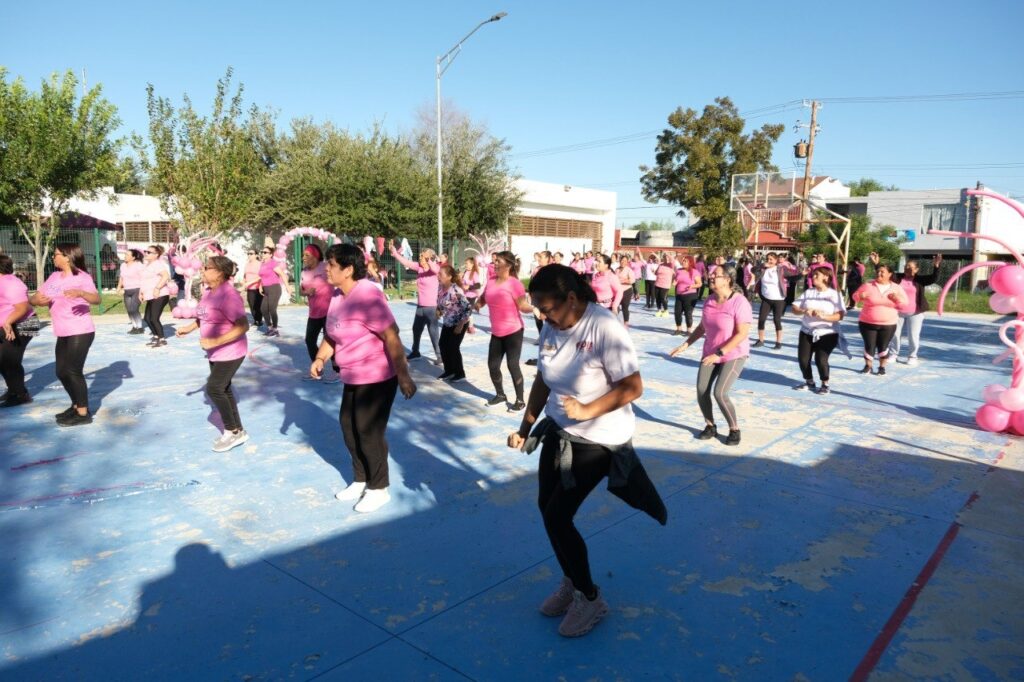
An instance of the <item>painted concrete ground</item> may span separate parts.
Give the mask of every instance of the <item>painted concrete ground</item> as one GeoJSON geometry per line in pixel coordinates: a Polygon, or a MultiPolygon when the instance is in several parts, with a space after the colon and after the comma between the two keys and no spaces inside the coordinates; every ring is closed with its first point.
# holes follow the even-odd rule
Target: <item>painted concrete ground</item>
{"type": "MultiPolygon", "coordinates": [[[[740,448],[693,440],[702,423],[693,396],[697,357],[668,358],[670,322],[635,308],[633,331],[647,391],[637,404],[637,447],[670,510],[669,526],[661,527],[599,488],[577,517],[590,547],[592,567],[613,610],[585,639],[564,640],[536,608],[560,577],[535,509],[535,458],[503,447],[520,416],[482,404],[492,394],[484,362],[487,334],[469,336],[464,346],[471,382],[452,388],[434,380],[438,370],[423,360],[413,364],[420,393],[396,405],[390,428],[393,503],[374,515],[359,515],[332,497],[351,475],[337,421],[341,385],[302,381],[304,309],[284,309],[281,339],[251,338],[257,360],[245,362],[235,383],[251,442],[226,454],[209,451],[217,432],[202,390],[207,368],[194,336],[155,351],[105,318],[87,364],[97,422],[90,427],[56,431],[51,416],[66,406],[65,394],[53,377],[53,339],[47,330],[25,355],[34,404],[0,414],[0,679],[510,679],[845,679],[1024,679],[1024,454],[1018,439],[978,431],[972,419],[983,386],[1009,374],[989,362],[999,350],[995,322],[963,316],[927,319],[921,366],[894,365],[886,377],[858,375],[859,360],[835,357],[831,396],[796,393],[795,324],[788,321],[784,351],[756,349],[735,390],[744,436],[740,448]]],[[[413,306],[396,302],[393,306],[408,344],[413,306]]],[[[860,340],[848,323],[855,353],[860,340]]]]}

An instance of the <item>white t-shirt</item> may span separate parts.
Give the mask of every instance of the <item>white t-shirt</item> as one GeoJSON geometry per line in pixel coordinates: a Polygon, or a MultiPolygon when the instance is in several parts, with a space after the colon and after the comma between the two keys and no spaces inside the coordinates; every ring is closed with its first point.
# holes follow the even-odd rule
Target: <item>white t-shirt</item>
{"type": "Polygon", "coordinates": [[[760,293],[763,298],[771,300],[781,300],[785,298],[780,292],[779,279],[778,271],[777,267],[770,267],[765,269],[761,281],[761,289],[760,293]]]}
{"type": "Polygon", "coordinates": [[[644,263],[644,274],[645,280],[652,281],[656,280],[656,273],[658,265],[657,263],[644,263]]]}
{"type": "Polygon", "coordinates": [[[541,331],[538,369],[550,392],[545,409],[546,415],[567,432],[603,445],[620,445],[632,438],[635,428],[635,417],[630,404],[592,420],[578,421],[569,418],[562,405],[562,397],[573,397],[583,404],[589,403],[610,391],[613,384],[639,371],[638,361],[632,340],[626,329],[610,311],[595,304],[589,304],[580,320],[570,329],[560,330],[547,323],[541,331]]]}
{"type": "MultiPolygon", "coordinates": [[[[836,290],[830,288],[820,291],[813,288],[805,291],[794,301],[794,305],[804,310],[815,310],[830,315],[840,312],[846,313],[846,309],[841,296],[836,290]]],[[[801,332],[813,335],[817,331],[818,335],[838,332],[839,323],[827,321],[820,318],[804,315],[801,322],[801,332]]]]}

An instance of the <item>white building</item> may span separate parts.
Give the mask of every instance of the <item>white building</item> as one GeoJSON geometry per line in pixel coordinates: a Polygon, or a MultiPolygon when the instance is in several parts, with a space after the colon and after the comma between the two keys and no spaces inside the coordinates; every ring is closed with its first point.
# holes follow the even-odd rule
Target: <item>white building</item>
{"type": "Polygon", "coordinates": [[[614,247],[617,194],[613,192],[521,179],[514,184],[523,194],[516,215],[509,222],[510,248],[525,266],[531,262],[535,252],[546,250],[554,252],[561,251],[566,257],[564,262],[568,263],[573,252],[598,251],[610,252],[614,247]]]}

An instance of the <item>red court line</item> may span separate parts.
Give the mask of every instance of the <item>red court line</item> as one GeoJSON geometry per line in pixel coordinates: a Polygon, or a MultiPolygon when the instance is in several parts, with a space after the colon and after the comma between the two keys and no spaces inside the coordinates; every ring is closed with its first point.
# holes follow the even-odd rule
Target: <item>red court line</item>
{"type": "Polygon", "coordinates": [[[33,467],[47,465],[63,461],[86,454],[85,452],[78,452],[70,455],[48,459],[44,459],[10,467],[10,471],[19,471],[28,469],[33,467]]]}
{"type": "Polygon", "coordinates": [[[40,502],[64,499],[75,498],[93,494],[128,488],[137,488],[144,487],[145,483],[138,482],[129,484],[89,489],[82,490],[70,493],[45,496],[7,502],[0,502],[0,507],[19,506],[40,502]]]}

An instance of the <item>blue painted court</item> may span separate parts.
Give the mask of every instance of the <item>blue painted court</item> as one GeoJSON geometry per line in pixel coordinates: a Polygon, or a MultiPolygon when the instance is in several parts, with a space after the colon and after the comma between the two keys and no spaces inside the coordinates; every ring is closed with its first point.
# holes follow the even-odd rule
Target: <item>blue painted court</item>
{"type": "MultiPolygon", "coordinates": [[[[412,364],[420,391],[410,402],[398,398],[390,425],[392,504],[363,516],[332,497],[349,480],[350,466],[337,421],[341,385],[303,381],[305,308],[283,309],[280,339],[249,335],[253,355],[234,382],[250,443],[220,455],[209,449],[218,432],[202,390],[208,369],[195,334],[153,351],[114,317],[102,317],[86,367],[96,421],[92,426],[57,430],[52,417],[68,403],[54,375],[52,334],[46,329],[24,356],[35,403],[0,413],[0,679],[352,680],[895,679],[1024,679],[1024,450],[1019,439],[980,431],[972,421],[985,384],[1008,381],[1009,368],[990,364],[1001,349],[994,320],[970,316],[927,317],[920,367],[891,364],[887,377],[861,376],[856,323],[844,322],[855,358],[833,355],[832,395],[797,393],[796,320],[787,320],[784,350],[755,349],[735,390],[744,441],[738,448],[693,438],[703,425],[694,395],[698,351],[672,360],[672,322],[635,308],[632,328],[645,383],[635,444],[670,511],[666,528],[598,488],[576,518],[611,612],[587,637],[568,641],[536,608],[561,577],[536,510],[535,457],[504,448],[506,434],[518,426],[520,414],[483,406],[492,393],[486,370],[486,318],[463,346],[470,381],[452,387],[433,380],[441,371],[422,359],[412,364]]],[[[414,306],[392,303],[407,345],[414,306]]]]}

